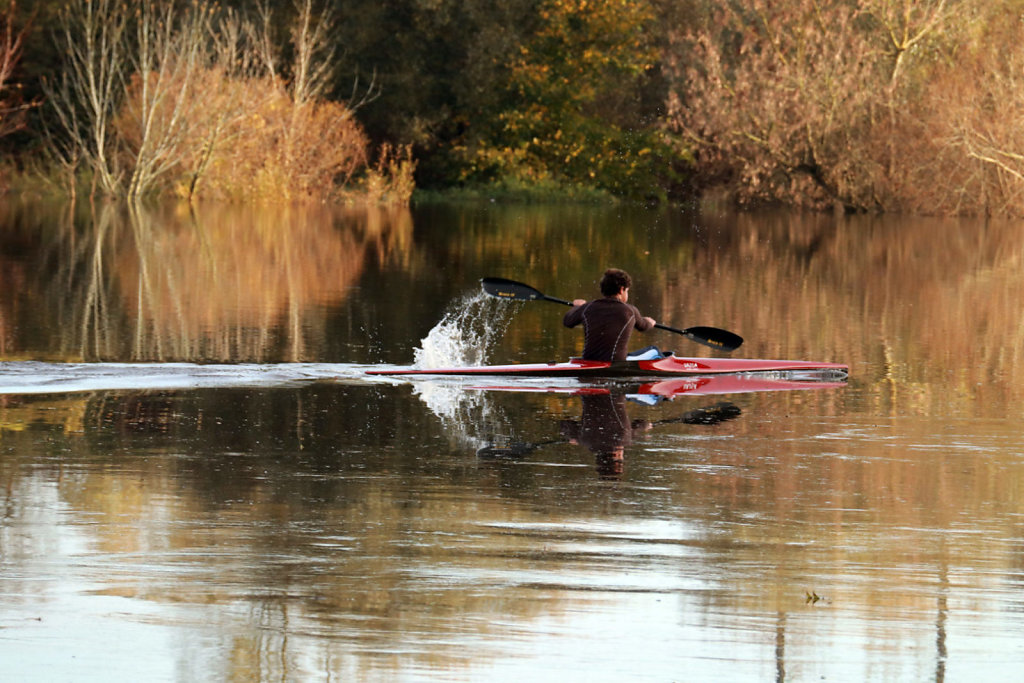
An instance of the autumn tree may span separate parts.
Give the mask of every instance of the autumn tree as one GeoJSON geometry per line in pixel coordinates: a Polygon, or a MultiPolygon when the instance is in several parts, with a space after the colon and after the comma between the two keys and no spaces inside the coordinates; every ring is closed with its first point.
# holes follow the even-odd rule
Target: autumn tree
{"type": "MultiPolygon", "coordinates": [[[[288,200],[323,195],[336,185],[347,185],[368,162],[368,139],[353,114],[362,99],[353,103],[328,100],[336,46],[329,39],[336,17],[326,5],[319,7],[310,0],[295,0],[290,22],[282,19],[268,1],[257,5],[257,21],[245,21],[233,14],[217,28],[218,42],[214,64],[203,76],[204,110],[197,132],[203,144],[190,146],[180,163],[187,171],[189,196],[199,193],[223,197],[261,196],[288,200]],[[275,27],[284,26],[290,60],[283,59],[281,46],[275,41],[275,27]]],[[[367,98],[365,89],[358,96],[367,98]]]]}
{"type": "Polygon", "coordinates": [[[172,190],[189,197],[208,192],[217,196],[295,199],[328,194],[338,183],[345,184],[367,163],[367,140],[347,103],[325,100],[336,45],[328,39],[333,15],[310,0],[295,0],[292,23],[279,23],[269,2],[259,6],[260,23],[200,0],[142,0],[130,14],[115,0],[72,0],[61,16],[66,50],[64,75],[49,91],[60,126],[51,145],[62,164],[73,172],[82,163],[105,194],[136,199],[152,191],[172,190]],[[287,27],[290,60],[282,60],[273,33],[280,25],[287,27]]]}
{"type": "Polygon", "coordinates": [[[1024,46],[1020,39],[1024,23],[1020,1],[977,6],[975,20],[969,24],[971,30],[962,34],[956,53],[933,71],[921,89],[920,104],[913,109],[914,119],[905,125],[903,154],[927,159],[928,163],[904,166],[900,182],[914,190],[907,207],[912,211],[951,214],[989,214],[1015,216],[1024,216],[1024,46]]]}
{"type": "Polygon", "coordinates": [[[850,210],[878,210],[899,208],[903,190],[896,181],[904,173],[900,135],[909,131],[907,124],[918,113],[919,95],[931,72],[953,53],[957,44],[956,25],[962,31],[974,1],[954,3],[944,0],[796,0],[784,3],[750,0],[715,4],[692,30],[676,30],[667,62],[673,88],[669,102],[672,125],[686,136],[696,151],[698,174],[714,183],[731,185],[740,201],[777,201],[815,206],[841,205],[850,210]]]}
{"type": "Polygon", "coordinates": [[[662,182],[655,164],[666,156],[667,147],[653,126],[641,124],[640,91],[655,66],[657,53],[649,35],[655,15],[649,3],[620,0],[545,0],[539,3],[534,26],[513,49],[494,84],[495,98],[480,101],[481,108],[467,116],[465,130],[454,142],[453,152],[462,164],[462,181],[520,183],[524,185],[576,185],[599,188],[621,195],[661,194],[662,182]]]}
{"type": "Polygon", "coordinates": [[[126,12],[118,0],[74,0],[61,14],[62,34],[66,46],[65,69],[59,82],[51,85],[48,94],[62,129],[55,137],[54,151],[64,165],[74,167],[84,161],[104,193],[138,198],[177,163],[176,150],[189,137],[200,106],[200,95],[194,91],[196,76],[208,63],[206,40],[211,24],[211,8],[202,2],[180,7],[176,1],[141,0],[135,12],[126,12]],[[135,134],[126,137],[120,134],[129,121],[135,134]]]}
{"type": "Polygon", "coordinates": [[[25,106],[17,89],[12,86],[12,78],[22,54],[25,31],[15,29],[16,5],[12,0],[4,11],[0,11],[0,137],[19,129],[24,125],[25,106]]]}

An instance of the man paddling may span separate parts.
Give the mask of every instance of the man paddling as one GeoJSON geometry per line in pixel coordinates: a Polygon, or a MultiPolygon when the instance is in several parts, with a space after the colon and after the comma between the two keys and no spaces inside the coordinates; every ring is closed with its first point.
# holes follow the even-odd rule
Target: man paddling
{"type": "Polygon", "coordinates": [[[572,302],[573,308],[563,317],[563,325],[571,328],[583,323],[585,336],[583,355],[583,360],[606,361],[626,361],[630,336],[633,329],[643,332],[653,328],[657,322],[652,318],[643,316],[635,306],[627,303],[631,279],[627,272],[613,268],[605,271],[600,283],[600,289],[605,298],[589,301],[577,299],[572,302]]]}

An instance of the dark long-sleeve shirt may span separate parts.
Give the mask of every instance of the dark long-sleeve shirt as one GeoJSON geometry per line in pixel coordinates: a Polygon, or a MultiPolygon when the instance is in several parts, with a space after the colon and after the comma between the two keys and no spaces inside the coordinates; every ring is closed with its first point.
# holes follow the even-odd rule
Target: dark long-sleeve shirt
{"type": "Polygon", "coordinates": [[[588,302],[569,311],[563,318],[563,325],[572,328],[582,323],[584,327],[584,349],[582,357],[586,360],[609,361],[626,360],[629,341],[632,330],[646,331],[652,328],[636,307],[612,297],[607,297],[588,302]]]}

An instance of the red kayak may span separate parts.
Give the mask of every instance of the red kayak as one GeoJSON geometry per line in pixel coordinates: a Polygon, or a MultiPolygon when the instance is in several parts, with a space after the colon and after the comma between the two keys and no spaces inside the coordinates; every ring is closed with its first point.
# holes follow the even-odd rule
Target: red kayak
{"type": "Polygon", "coordinates": [[[424,369],[406,368],[370,370],[366,374],[377,375],[423,375],[556,377],[599,378],[648,377],[676,377],[763,372],[831,371],[844,374],[849,371],[846,364],[823,362],[784,360],[676,357],[672,355],[656,359],[614,362],[589,361],[578,359],[557,363],[518,364],[424,369]]]}
{"type": "MultiPolygon", "coordinates": [[[[790,378],[786,372],[781,376],[774,376],[769,373],[725,374],[683,377],[623,385],[629,397],[639,400],[648,397],[655,399],[671,399],[683,395],[712,395],[780,391],[792,391],[837,388],[846,386],[845,375],[826,370],[817,374],[813,371],[802,374],[800,379],[790,378]]],[[[577,396],[611,394],[616,386],[605,383],[581,385],[536,384],[520,383],[516,384],[477,384],[465,387],[474,390],[521,393],[553,393],[577,396]]]]}

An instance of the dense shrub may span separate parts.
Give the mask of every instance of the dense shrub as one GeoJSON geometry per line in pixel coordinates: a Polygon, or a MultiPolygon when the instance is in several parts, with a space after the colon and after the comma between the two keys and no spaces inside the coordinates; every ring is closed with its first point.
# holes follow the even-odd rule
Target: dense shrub
{"type": "Polygon", "coordinates": [[[1024,94],[1021,2],[1014,0],[993,3],[977,0],[894,3],[883,0],[796,0],[784,3],[750,0],[711,5],[700,22],[677,30],[666,62],[673,87],[669,99],[670,123],[694,145],[698,176],[706,187],[726,187],[740,203],[771,202],[818,207],[841,205],[848,210],[1024,214],[1024,94]]]}
{"type": "Polygon", "coordinates": [[[655,66],[657,54],[653,40],[654,10],[648,2],[565,0],[545,0],[537,7],[535,25],[492,84],[496,94],[470,122],[451,148],[461,167],[460,182],[534,185],[540,187],[556,185],[594,187],[622,196],[662,195],[669,148],[657,128],[636,126],[639,91],[655,66]]]}
{"type": "MultiPolygon", "coordinates": [[[[291,199],[322,197],[336,187],[346,185],[367,163],[367,138],[351,113],[342,103],[320,100],[295,103],[283,82],[269,77],[233,77],[223,69],[210,68],[195,76],[198,81],[194,90],[202,105],[188,108],[193,119],[187,127],[188,132],[171,152],[178,160],[165,180],[181,194],[223,198],[249,197],[291,199]]],[[[140,131],[134,126],[135,117],[123,116],[118,131],[132,147],[140,144],[140,131]]],[[[139,92],[137,87],[131,91],[126,108],[130,109],[139,92]]]]}

